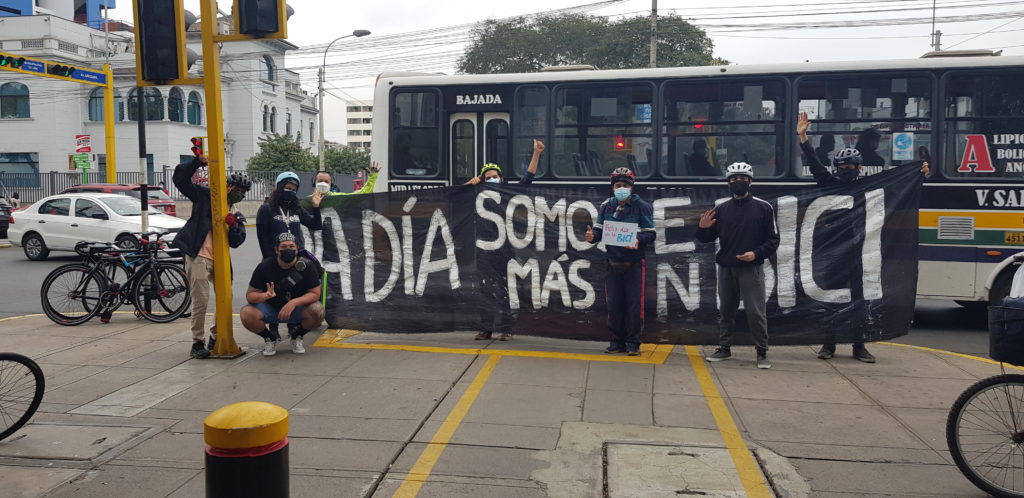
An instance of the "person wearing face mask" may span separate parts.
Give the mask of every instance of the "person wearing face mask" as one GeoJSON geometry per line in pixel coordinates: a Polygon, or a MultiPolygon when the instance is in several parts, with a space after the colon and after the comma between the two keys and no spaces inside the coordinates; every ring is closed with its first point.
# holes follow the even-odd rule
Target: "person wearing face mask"
{"type": "MultiPolygon", "coordinates": [[[[475,185],[481,183],[496,184],[507,183],[500,166],[493,163],[487,163],[482,167],[479,175],[472,178],[464,184],[467,185],[475,185]]],[[[518,182],[519,185],[531,185],[535,177],[538,167],[540,158],[545,147],[542,141],[535,139],[533,141],[533,152],[526,171],[522,177],[518,182]]]]}
{"type": "Polygon", "coordinates": [[[266,258],[275,255],[276,237],[283,232],[291,232],[296,238],[296,242],[300,251],[305,250],[305,243],[300,226],[305,226],[311,231],[322,230],[320,204],[324,196],[323,192],[315,190],[310,198],[312,209],[307,209],[300,205],[298,194],[300,183],[298,175],[293,172],[285,172],[278,175],[275,181],[276,187],[267,201],[257,210],[257,235],[262,255],[266,258]]]}
{"type": "Polygon", "coordinates": [[[710,362],[722,361],[731,357],[732,336],[738,304],[742,298],[750,331],[755,343],[757,368],[768,369],[771,365],[767,358],[768,336],[766,313],[766,293],[763,262],[776,252],[780,239],[773,207],[767,202],[751,195],[749,190],[754,176],[752,167],[748,163],[738,162],[727,167],[727,181],[732,198],[702,214],[695,237],[702,243],[712,243],[717,239],[720,243],[716,258],[718,269],[718,290],[720,318],[719,327],[719,348],[705,359],[710,362]]]}
{"type": "Polygon", "coordinates": [[[602,203],[598,209],[598,217],[593,227],[588,226],[585,236],[587,242],[600,242],[605,222],[611,221],[636,224],[638,229],[635,245],[627,247],[606,245],[607,260],[605,280],[608,315],[608,326],[612,336],[609,347],[604,351],[609,354],[624,352],[631,356],[638,356],[644,322],[645,268],[645,252],[648,246],[654,242],[656,236],[652,206],[632,191],[636,181],[636,175],[629,168],[619,167],[612,172],[610,179],[613,196],[602,203]]]}
{"type": "Polygon", "coordinates": [[[212,221],[210,189],[206,186],[193,183],[192,178],[196,171],[208,162],[206,157],[200,155],[188,163],[178,164],[173,174],[173,181],[178,190],[192,202],[191,216],[169,245],[180,250],[185,260],[185,268],[191,289],[192,309],[190,318],[193,341],[190,357],[200,359],[207,358],[216,341],[216,326],[212,327],[208,345],[204,345],[204,329],[209,297],[209,288],[214,278],[214,261],[212,229],[226,229],[230,248],[237,248],[246,240],[245,217],[239,211],[232,212],[235,204],[240,203],[253,183],[245,172],[231,172],[227,178],[228,213],[223,223],[218,223],[215,227],[212,221]]]}
{"type": "Polygon", "coordinates": [[[277,238],[274,256],[265,259],[254,269],[246,294],[247,305],[240,310],[240,318],[244,327],[264,339],[263,356],[276,355],[276,345],[280,338],[274,336],[268,328],[269,324],[285,323],[295,326],[295,333],[291,339],[292,351],[296,354],[304,354],[303,335],[323,324],[324,310],[319,301],[321,291],[319,275],[315,267],[303,258],[299,257],[296,236],[284,231],[277,238]]]}
{"type": "MultiPolygon", "coordinates": [[[[827,323],[822,324],[830,341],[824,344],[817,354],[818,358],[828,360],[834,357],[836,347],[835,336],[837,330],[851,328],[844,323],[863,321],[861,319],[851,320],[842,319],[843,314],[853,313],[855,317],[863,317],[867,314],[863,304],[863,290],[860,277],[862,271],[859,254],[856,246],[863,241],[864,235],[862,229],[849,224],[844,229],[844,233],[836,236],[838,240],[851,241],[843,253],[832,259],[831,264],[820,273],[822,287],[827,289],[840,288],[850,288],[853,295],[853,302],[840,305],[822,304],[832,315],[827,323]]],[[[814,152],[808,134],[811,122],[806,113],[801,113],[798,119],[797,131],[803,155],[818,186],[822,187],[849,184],[860,177],[864,158],[858,148],[844,148],[835,154],[833,161],[836,173],[832,173],[814,152]]],[[[875,363],[876,359],[867,349],[863,340],[853,340],[853,358],[866,363],[875,363]]],[[[834,223],[841,214],[826,212],[823,216],[823,222],[829,224],[834,223]]],[[[928,160],[921,161],[920,172],[926,177],[930,172],[928,160]]]]}
{"type": "Polygon", "coordinates": [[[380,170],[380,165],[376,162],[372,162],[370,166],[363,169],[367,174],[367,179],[363,187],[356,191],[352,192],[344,192],[334,183],[333,174],[328,171],[319,171],[314,176],[314,190],[322,192],[327,197],[342,195],[365,194],[373,192],[374,186],[380,170]]]}

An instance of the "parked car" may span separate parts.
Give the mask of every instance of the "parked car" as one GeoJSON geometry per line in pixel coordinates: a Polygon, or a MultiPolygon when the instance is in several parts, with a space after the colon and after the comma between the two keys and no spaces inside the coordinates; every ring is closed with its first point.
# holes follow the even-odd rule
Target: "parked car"
{"type": "MultiPolygon", "coordinates": [[[[140,242],[130,233],[141,231],[141,209],[138,201],[129,196],[118,194],[78,194],[70,193],[50,196],[42,199],[26,209],[17,211],[11,217],[9,239],[13,245],[22,247],[27,257],[32,260],[42,260],[48,257],[50,251],[73,251],[76,243],[83,240],[90,241],[113,242],[125,248],[139,248],[140,242]]],[[[148,230],[157,232],[176,231],[185,225],[185,220],[150,209],[148,230]]],[[[164,238],[168,241],[173,240],[173,233],[164,238]]]]}
{"type": "Polygon", "coordinates": [[[11,214],[14,210],[13,206],[9,204],[5,198],[0,197],[0,239],[7,238],[8,234],[9,222],[11,214]]]}
{"type": "MultiPolygon", "coordinates": [[[[78,185],[64,189],[61,193],[113,193],[127,195],[139,199],[141,188],[139,184],[132,185],[116,184],[97,183],[93,184],[78,185]]],[[[173,199],[157,185],[148,185],[147,189],[149,193],[148,200],[150,206],[159,210],[171,216],[176,216],[176,205],[173,199]]]]}

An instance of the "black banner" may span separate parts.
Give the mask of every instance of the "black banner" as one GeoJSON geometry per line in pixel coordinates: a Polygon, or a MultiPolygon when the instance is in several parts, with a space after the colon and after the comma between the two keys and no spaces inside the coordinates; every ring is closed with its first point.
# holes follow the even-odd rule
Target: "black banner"
{"type": "MultiPolygon", "coordinates": [[[[331,327],[389,332],[474,331],[493,318],[510,319],[514,333],[572,339],[608,340],[603,283],[606,266],[603,246],[585,242],[585,230],[596,218],[597,206],[611,194],[608,187],[484,185],[325,198],[322,207],[324,232],[305,235],[328,272],[327,320],[331,327]]],[[[922,177],[914,167],[901,167],[839,187],[794,186],[792,190],[762,197],[775,207],[781,239],[777,254],[765,266],[770,344],[815,344],[833,338],[838,342],[887,340],[907,333],[913,317],[917,277],[918,205],[922,177]]],[[[636,190],[654,206],[657,240],[647,253],[644,342],[683,344],[717,344],[716,244],[703,244],[694,239],[700,214],[729,196],[725,184],[695,188],[636,190]]],[[[749,345],[749,337],[739,332],[735,342],[749,345]]]]}

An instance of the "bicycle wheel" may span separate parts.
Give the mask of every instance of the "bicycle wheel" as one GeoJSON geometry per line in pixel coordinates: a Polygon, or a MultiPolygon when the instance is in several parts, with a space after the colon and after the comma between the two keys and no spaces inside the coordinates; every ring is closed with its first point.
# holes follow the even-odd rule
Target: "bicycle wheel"
{"type": "Polygon", "coordinates": [[[59,267],[46,276],[41,289],[41,299],[44,312],[51,320],[60,325],[71,326],[86,322],[98,313],[103,307],[101,303],[106,289],[106,283],[102,276],[95,274],[89,266],[81,264],[72,264],[59,267]]]}
{"type": "Polygon", "coordinates": [[[45,387],[44,375],[41,369],[33,360],[15,353],[0,353],[0,440],[4,439],[22,427],[32,416],[40,405],[45,387]]]}
{"type": "Polygon", "coordinates": [[[132,293],[134,305],[141,316],[155,323],[166,323],[174,320],[181,316],[191,305],[190,289],[185,271],[181,267],[174,265],[157,263],[138,272],[132,293]]]}
{"type": "Polygon", "coordinates": [[[946,433],[948,447],[957,467],[974,485],[993,496],[1004,497],[1024,497],[1024,375],[1014,374],[1003,374],[981,380],[964,391],[953,404],[947,420],[946,433]]]}

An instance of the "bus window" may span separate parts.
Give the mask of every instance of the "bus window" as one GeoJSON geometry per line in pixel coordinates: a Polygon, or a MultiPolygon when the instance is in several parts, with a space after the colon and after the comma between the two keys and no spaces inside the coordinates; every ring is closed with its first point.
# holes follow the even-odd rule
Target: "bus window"
{"type": "Polygon", "coordinates": [[[782,115],[782,83],[778,81],[758,82],[728,82],[672,83],[666,85],[664,92],[664,120],[662,146],[662,174],[668,178],[691,177],[722,177],[726,166],[735,162],[745,162],[752,165],[758,178],[779,176],[782,172],[777,159],[781,156],[784,133],[782,115]]]}
{"type": "MultiPolygon", "coordinates": [[[[548,88],[539,86],[525,86],[517,89],[515,96],[515,113],[512,118],[515,131],[515,135],[513,156],[517,160],[509,178],[519,178],[526,170],[532,156],[534,139],[545,140],[547,136],[548,96],[548,88]]],[[[544,177],[546,170],[546,165],[550,152],[542,155],[540,164],[537,173],[537,177],[544,177]]]]}
{"type": "Polygon", "coordinates": [[[391,118],[392,131],[390,160],[388,166],[392,176],[399,177],[426,178],[435,178],[441,176],[443,171],[440,167],[440,132],[438,114],[438,97],[435,92],[415,91],[394,92],[393,114],[391,118]]]}
{"type": "Polygon", "coordinates": [[[471,178],[477,174],[478,169],[476,163],[476,152],[475,127],[473,121],[466,119],[459,119],[454,122],[452,126],[452,164],[455,178],[463,179],[466,178],[471,178]]]}
{"type": "Polygon", "coordinates": [[[605,177],[618,167],[630,167],[640,178],[649,177],[653,172],[652,162],[653,131],[651,126],[653,86],[646,84],[639,84],[611,86],[606,84],[601,86],[588,86],[576,88],[561,88],[556,91],[555,134],[552,142],[551,169],[556,177],[605,177]]]}
{"type": "Polygon", "coordinates": [[[945,151],[942,168],[944,176],[952,178],[967,178],[973,180],[988,178],[1024,178],[1024,88],[1021,84],[1023,72],[988,74],[956,74],[949,78],[944,90],[945,108],[945,151]]]}
{"type": "MultiPolygon", "coordinates": [[[[830,164],[835,153],[844,148],[856,148],[863,156],[864,175],[869,175],[904,163],[918,160],[916,151],[921,146],[931,149],[931,116],[932,88],[931,81],[924,77],[880,77],[874,78],[830,79],[801,79],[798,84],[798,112],[806,112],[813,123],[809,133],[816,156],[825,164],[830,164]]],[[[800,177],[811,177],[809,168],[799,155],[793,159],[800,177]]]]}
{"type": "Polygon", "coordinates": [[[486,122],[485,133],[486,142],[484,162],[497,164],[506,167],[512,165],[509,161],[509,127],[508,122],[503,119],[492,119],[486,122]]]}

